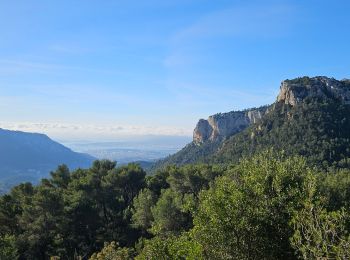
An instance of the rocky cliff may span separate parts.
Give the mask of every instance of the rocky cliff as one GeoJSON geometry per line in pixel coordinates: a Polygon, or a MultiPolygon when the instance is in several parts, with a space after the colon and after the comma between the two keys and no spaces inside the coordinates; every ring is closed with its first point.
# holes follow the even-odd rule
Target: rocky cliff
{"type": "Polygon", "coordinates": [[[255,123],[262,118],[262,116],[266,113],[267,107],[261,107],[261,108],[242,111],[234,111],[226,113],[221,113],[210,116],[207,120],[201,119],[197,124],[193,134],[193,140],[196,144],[200,144],[209,141],[213,142],[214,141],[223,140],[223,139],[241,131],[249,126],[250,124],[255,123]]]}
{"type": "Polygon", "coordinates": [[[157,162],[151,171],[163,168],[167,165],[174,164],[179,165],[202,162],[217,162],[221,163],[236,162],[243,156],[250,156],[253,152],[265,150],[272,147],[289,152],[289,154],[296,154],[306,156],[314,163],[340,161],[345,158],[350,158],[349,144],[350,122],[350,79],[338,80],[322,76],[313,78],[305,77],[282,81],[277,101],[269,106],[241,111],[234,111],[227,113],[222,113],[211,116],[206,120],[202,119],[198,122],[193,134],[193,141],[177,153],[157,162]],[[317,98],[316,102],[306,102],[301,106],[297,105],[309,98],[317,98]],[[341,151],[338,158],[334,158],[334,151],[341,151]]]}
{"type": "Polygon", "coordinates": [[[350,104],[350,80],[345,79],[340,81],[333,78],[323,77],[325,76],[313,77],[315,78],[304,77],[291,80],[286,80],[281,83],[280,92],[277,98],[277,102],[282,102],[289,105],[294,106],[307,98],[332,98],[336,99],[345,104],[350,104]]]}
{"type": "Polygon", "coordinates": [[[283,153],[288,156],[301,155],[309,164],[324,168],[350,168],[350,159],[350,84],[349,80],[337,80],[325,77],[303,78],[283,81],[278,97],[268,114],[264,116],[258,123],[227,139],[211,157],[207,155],[206,162],[211,160],[222,163],[237,163],[242,157],[248,157],[272,148],[283,153]]]}
{"type": "MultiPolygon", "coordinates": [[[[303,77],[290,80],[284,80],[281,84],[279,94],[276,101],[294,106],[308,98],[330,98],[335,99],[345,104],[350,104],[350,80],[346,79],[342,80],[337,80],[333,78],[329,78],[324,76],[312,77],[303,77]]],[[[199,144],[221,140],[240,132],[263,117],[268,108],[266,107],[261,107],[261,108],[242,111],[234,111],[226,113],[221,113],[210,116],[207,120],[201,119],[196,126],[193,133],[193,142],[199,144]]]]}

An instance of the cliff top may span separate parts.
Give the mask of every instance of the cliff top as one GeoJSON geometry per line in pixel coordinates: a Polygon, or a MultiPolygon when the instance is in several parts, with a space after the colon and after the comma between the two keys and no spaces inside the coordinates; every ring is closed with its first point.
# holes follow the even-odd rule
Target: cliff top
{"type": "Polygon", "coordinates": [[[298,103],[309,97],[314,98],[330,98],[335,99],[341,102],[346,104],[350,104],[350,79],[336,80],[336,79],[323,76],[318,76],[316,77],[302,77],[290,80],[285,80],[281,83],[280,92],[277,98],[277,101],[294,106],[298,103]]]}

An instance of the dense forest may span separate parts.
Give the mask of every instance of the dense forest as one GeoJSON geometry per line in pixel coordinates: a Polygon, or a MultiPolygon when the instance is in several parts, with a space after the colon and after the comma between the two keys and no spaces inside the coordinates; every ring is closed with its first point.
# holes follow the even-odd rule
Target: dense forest
{"type": "Polygon", "coordinates": [[[324,257],[328,259],[350,259],[350,216],[349,212],[350,184],[350,170],[331,170],[324,172],[309,166],[305,159],[299,156],[288,156],[284,153],[268,150],[242,160],[237,164],[217,165],[198,164],[179,167],[170,166],[149,176],[136,164],[119,167],[112,161],[95,161],[90,169],[80,169],[70,172],[66,166],[59,166],[49,179],[44,179],[36,187],[28,183],[18,185],[0,199],[0,259],[274,259],[315,259],[324,257]]]}

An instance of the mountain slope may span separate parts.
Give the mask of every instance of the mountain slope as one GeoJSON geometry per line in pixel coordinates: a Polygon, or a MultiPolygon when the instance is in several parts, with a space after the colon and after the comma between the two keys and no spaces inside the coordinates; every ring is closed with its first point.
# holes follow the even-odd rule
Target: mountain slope
{"type": "Polygon", "coordinates": [[[207,162],[209,157],[213,155],[222,145],[225,140],[231,136],[240,132],[255,123],[259,122],[264,115],[269,110],[269,106],[261,106],[263,107],[249,109],[242,111],[233,111],[226,113],[219,113],[211,116],[206,120],[200,119],[193,133],[193,141],[187,145],[180,151],[166,158],[155,163],[152,168],[152,171],[163,168],[170,164],[182,165],[192,163],[207,162]]]}
{"type": "Polygon", "coordinates": [[[219,143],[213,142],[207,133],[200,143],[194,134],[194,140],[188,147],[192,147],[197,144],[196,150],[201,150],[202,156],[195,157],[195,153],[188,153],[187,147],[177,153],[157,164],[163,166],[169,164],[183,164],[188,163],[183,159],[185,155],[191,157],[190,162],[216,162],[221,163],[236,162],[243,156],[250,156],[256,152],[272,148],[285,151],[288,155],[297,154],[305,156],[310,163],[326,167],[332,166],[343,167],[349,167],[350,161],[350,80],[337,80],[325,77],[304,77],[291,80],[283,80],[276,102],[263,112],[258,120],[251,121],[251,123],[237,131],[233,131],[228,135],[220,139],[219,143]]]}
{"type": "Polygon", "coordinates": [[[345,167],[349,167],[348,158],[350,158],[350,82],[346,80],[340,81],[324,77],[309,78],[305,77],[281,83],[281,90],[273,109],[263,117],[261,121],[247,129],[225,141],[221,148],[212,156],[213,160],[217,162],[237,162],[242,155],[249,156],[255,153],[271,147],[278,150],[284,150],[288,155],[296,154],[305,156],[310,163],[326,167],[330,166],[345,167]]]}
{"type": "Polygon", "coordinates": [[[87,167],[90,165],[94,158],[88,155],[74,152],[68,148],[52,140],[47,136],[42,134],[30,133],[0,129],[0,182],[13,183],[24,180],[28,180],[35,181],[45,176],[47,176],[50,171],[55,169],[60,164],[67,164],[70,168],[87,167]]]}
{"type": "Polygon", "coordinates": [[[211,158],[216,162],[236,162],[243,156],[249,156],[255,153],[272,147],[277,150],[283,150],[289,155],[303,155],[311,163],[320,166],[330,166],[334,164],[338,166],[346,166],[347,158],[350,158],[350,106],[337,103],[332,100],[320,100],[310,99],[294,107],[284,104],[277,104],[274,110],[259,123],[228,139],[216,153],[211,158]]]}

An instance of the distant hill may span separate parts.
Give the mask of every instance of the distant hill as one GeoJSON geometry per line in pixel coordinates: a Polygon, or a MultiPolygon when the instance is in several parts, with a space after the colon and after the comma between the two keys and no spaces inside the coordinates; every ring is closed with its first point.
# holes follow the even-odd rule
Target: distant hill
{"type": "Polygon", "coordinates": [[[77,153],[62,145],[54,141],[44,134],[30,133],[0,129],[0,181],[3,190],[9,186],[24,181],[38,181],[40,178],[48,176],[50,171],[56,169],[58,165],[65,164],[72,168],[85,167],[89,167],[94,158],[92,156],[85,154],[77,153]]]}
{"type": "Polygon", "coordinates": [[[213,115],[206,120],[200,119],[194,131],[193,141],[177,153],[157,162],[153,168],[153,171],[170,164],[183,164],[201,162],[215,162],[219,163],[236,162],[243,156],[250,156],[257,152],[271,148],[282,150],[289,155],[296,154],[303,155],[313,164],[323,167],[350,167],[350,80],[338,80],[326,77],[302,77],[283,81],[276,102],[269,106],[258,108],[213,115]]]}
{"type": "Polygon", "coordinates": [[[153,167],[155,162],[153,161],[136,161],[132,163],[134,163],[140,165],[140,167],[144,169],[147,172],[149,172],[152,167],[153,167]]]}

